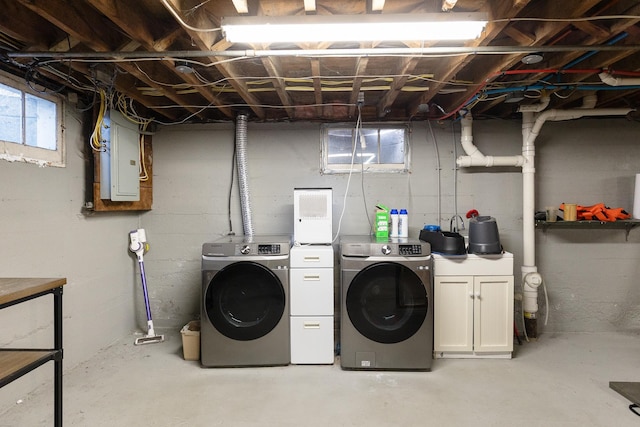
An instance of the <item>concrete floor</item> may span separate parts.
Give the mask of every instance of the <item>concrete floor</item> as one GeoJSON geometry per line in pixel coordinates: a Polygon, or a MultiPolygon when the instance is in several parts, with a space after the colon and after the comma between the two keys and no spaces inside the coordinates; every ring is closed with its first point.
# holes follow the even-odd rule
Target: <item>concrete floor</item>
{"type": "MultiPolygon", "coordinates": [[[[622,333],[544,334],[537,341],[516,346],[515,358],[508,360],[434,360],[432,372],[407,372],[341,371],[338,359],[333,366],[289,366],[283,367],[202,369],[197,362],[183,361],[181,335],[171,332],[164,343],[133,346],[134,336],[126,337],[87,362],[67,372],[64,378],[64,426],[240,426],[505,426],[509,425],[546,426],[640,426],[640,418],[628,409],[629,401],[609,388],[609,381],[640,381],[640,335],[622,333]]],[[[45,385],[0,416],[0,427],[52,426],[52,384],[45,385]]]]}

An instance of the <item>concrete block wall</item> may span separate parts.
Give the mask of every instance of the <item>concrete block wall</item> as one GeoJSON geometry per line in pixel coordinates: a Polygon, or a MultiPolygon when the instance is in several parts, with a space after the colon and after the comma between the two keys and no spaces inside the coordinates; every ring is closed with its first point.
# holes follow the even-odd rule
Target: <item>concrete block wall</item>
{"type": "MultiPolygon", "coordinates": [[[[144,315],[137,264],[127,249],[129,230],[144,226],[152,249],[145,257],[154,320],[158,328],[175,330],[199,315],[201,245],[231,231],[243,233],[236,185],[232,191],[230,228],[227,211],[235,130],[233,124],[190,125],[162,128],[154,137],[154,204],[151,212],[84,214],[81,208],[85,200],[86,142],[81,133],[82,117],[67,107],[65,126],[68,165],[64,168],[43,168],[21,163],[0,162],[0,234],[4,276],[67,276],[64,298],[65,369],[69,369],[136,329],[144,331],[144,315]]],[[[412,124],[410,174],[354,175],[347,189],[347,175],[320,175],[320,125],[312,123],[248,124],[248,166],[255,229],[258,234],[293,233],[293,187],[331,187],[334,191],[334,231],[344,208],[340,234],[367,234],[375,203],[409,208],[410,235],[416,237],[424,224],[439,224],[446,230],[454,213],[454,159],[461,154],[458,125],[419,122],[412,124]],[[440,160],[438,169],[435,144],[440,160]]],[[[622,230],[560,230],[536,231],[536,251],[538,268],[545,278],[550,301],[548,325],[538,324],[541,333],[637,330],[640,325],[640,290],[639,286],[640,228],[627,234],[622,230]]],[[[544,125],[536,144],[536,208],[567,202],[586,204],[603,202],[612,207],[632,208],[635,174],[640,172],[640,145],[635,142],[640,124],[622,119],[584,119],[544,125]]],[[[496,218],[503,246],[515,256],[517,291],[522,260],[522,178],[518,168],[476,168],[457,171],[457,212],[463,216],[471,208],[496,218]]],[[[46,346],[53,334],[51,301],[45,299],[0,311],[0,346],[46,346]]],[[[486,155],[511,155],[521,153],[520,121],[475,120],[473,141],[486,155]]],[[[50,370],[40,369],[0,390],[0,414],[40,384],[51,380],[50,370]]],[[[547,310],[541,292],[541,313],[543,320],[547,310]]]]}
{"type": "MultiPolygon", "coordinates": [[[[637,284],[640,277],[640,229],[631,230],[628,235],[622,230],[583,229],[575,230],[554,230],[536,231],[537,242],[536,251],[540,268],[544,274],[550,300],[548,325],[544,329],[551,331],[637,331],[640,324],[640,288],[637,284]]],[[[632,213],[635,175],[640,172],[640,145],[636,143],[640,123],[623,119],[583,119],[567,122],[546,123],[539,136],[536,150],[537,164],[537,207],[556,206],[563,202],[590,205],[601,202],[612,208],[621,207],[632,213]]]]}
{"type": "MultiPolygon", "coordinates": [[[[320,175],[320,124],[248,124],[248,167],[255,234],[292,234],[293,187],[331,187],[334,191],[334,232],[345,207],[339,234],[367,234],[375,203],[409,208],[410,235],[416,238],[423,225],[438,223],[446,230],[454,213],[454,157],[462,154],[458,124],[412,123],[411,142],[411,172],[407,174],[354,174],[347,190],[347,175],[320,175]],[[440,171],[437,166],[433,135],[440,155],[440,171]],[[438,199],[441,213],[438,219],[438,199]]],[[[227,209],[235,131],[233,124],[165,127],[154,138],[154,210],[143,215],[142,222],[158,248],[148,254],[148,272],[157,300],[157,323],[163,327],[177,328],[199,315],[200,284],[199,265],[201,244],[229,232],[227,209]]],[[[640,231],[631,231],[627,241],[623,231],[584,230],[570,231],[549,230],[545,233],[536,230],[538,267],[545,278],[550,302],[548,324],[543,324],[546,309],[542,292],[539,331],[603,331],[637,327],[640,315],[640,295],[634,281],[638,274],[636,261],[640,250],[640,231]]],[[[631,210],[634,175],[640,171],[640,147],[634,141],[640,124],[622,119],[582,119],[569,122],[545,124],[537,142],[537,209],[570,201],[586,204],[602,201],[613,207],[619,205],[631,210]]],[[[471,168],[457,172],[458,213],[463,216],[471,208],[496,218],[503,246],[515,256],[516,291],[520,290],[520,267],[522,263],[522,178],[519,168],[471,168]]],[[[476,120],[474,124],[474,142],[486,155],[512,155],[521,153],[522,140],[520,121],[476,120]]],[[[234,233],[242,234],[237,185],[232,191],[231,216],[234,233]]],[[[517,317],[521,308],[516,304],[517,317]]]]}
{"type": "MultiPolygon", "coordinates": [[[[85,152],[89,144],[81,135],[81,116],[70,107],[65,111],[66,168],[40,167],[30,164],[0,161],[0,253],[2,277],[67,277],[67,284],[63,289],[63,323],[64,365],[65,371],[72,368],[136,329],[135,310],[136,263],[127,251],[128,231],[139,227],[139,215],[135,213],[101,214],[84,214],[82,208],[85,198],[85,152]]],[[[0,310],[0,347],[51,347],[53,343],[53,297],[48,296],[0,310]]],[[[39,385],[53,380],[53,364],[48,364],[0,389],[0,413],[12,406],[39,385]]]]}

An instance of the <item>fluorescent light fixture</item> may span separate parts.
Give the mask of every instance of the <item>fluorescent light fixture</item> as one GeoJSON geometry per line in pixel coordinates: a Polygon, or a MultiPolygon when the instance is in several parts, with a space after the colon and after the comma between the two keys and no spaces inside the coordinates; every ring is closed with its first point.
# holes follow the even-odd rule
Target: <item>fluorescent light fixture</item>
{"type": "Polygon", "coordinates": [[[269,17],[265,16],[253,17],[224,17],[221,26],[226,39],[232,43],[320,42],[357,41],[418,41],[441,40],[466,40],[478,38],[487,23],[487,15],[483,13],[451,13],[418,14],[327,15],[287,16],[269,17]]]}

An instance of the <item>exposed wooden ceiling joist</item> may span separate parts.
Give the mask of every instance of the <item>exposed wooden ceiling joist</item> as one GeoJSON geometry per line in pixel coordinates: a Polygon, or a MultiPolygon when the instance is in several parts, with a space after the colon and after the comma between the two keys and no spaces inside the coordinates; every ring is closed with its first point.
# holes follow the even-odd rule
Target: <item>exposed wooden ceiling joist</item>
{"type": "MultiPolygon", "coordinates": [[[[585,0],[568,5],[551,0],[498,0],[494,1],[458,0],[396,0],[389,2],[374,0],[345,1],[341,0],[239,0],[235,1],[189,0],[81,0],[0,0],[0,69],[27,79],[39,75],[49,79],[56,90],[65,86],[91,102],[98,87],[111,92],[111,97],[124,96],[141,111],[162,121],[197,122],[234,120],[239,112],[249,112],[251,121],[303,120],[348,121],[362,113],[363,120],[376,121],[454,118],[459,108],[471,109],[473,115],[515,118],[515,105],[505,105],[501,96],[489,96],[527,87],[550,88],[547,76],[556,73],[554,79],[579,94],[589,85],[599,86],[598,102],[610,106],[640,104],[640,88],[606,88],[596,74],[604,68],[623,77],[640,75],[640,4],[633,0],[585,0]],[[223,17],[243,15],[270,16],[396,14],[444,13],[448,16],[463,12],[488,12],[489,22],[480,38],[466,43],[406,40],[403,44],[380,40],[363,43],[345,42],[294,43],[247,45],[228,43],[219,28],[223,17]],[[525,52],[517,48],[527,46],[529,52],[545,52],[541,64],[524,65],[520,61],[525,52]],[[468,50],[448,53],[431,49],[465,45],[468,50]],[[73,54],[67,57],[37,56],[42,53],[73,54]],[[424,108],[432,103],[438,108],[424,108]]],[[[553,99],[551,107],[572,107],[576,96],[553,99]]]]}

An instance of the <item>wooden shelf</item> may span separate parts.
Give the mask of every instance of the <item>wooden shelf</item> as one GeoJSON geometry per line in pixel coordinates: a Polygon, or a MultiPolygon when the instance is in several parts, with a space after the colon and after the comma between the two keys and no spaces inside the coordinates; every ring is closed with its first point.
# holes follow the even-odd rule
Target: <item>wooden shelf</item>
{"type": "Polygon", "coordinates": [[[0,309],[8,307],[51,294],[53,295],[54,335],[54,349],[20,348],[0,348],[0,388],[23,376],[35,369],[50,361],[54,361],[54,423],[55,427],[61,427],[63,422],[62,407],[63,346],[62,331],[63,318],[62,309],[62,288],[66,283],[66,278],[0,278],[0,309]]]}
{"type": "Polygon", "coordinates": [[[1,387],[30,372],[34,369],[44,364],[61,356],[61,351],[55,350],[36,350],[4,349],[0,349],[0,387],[1,387]]]}

